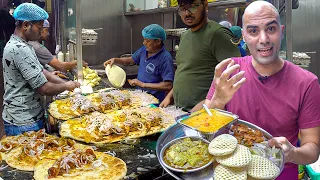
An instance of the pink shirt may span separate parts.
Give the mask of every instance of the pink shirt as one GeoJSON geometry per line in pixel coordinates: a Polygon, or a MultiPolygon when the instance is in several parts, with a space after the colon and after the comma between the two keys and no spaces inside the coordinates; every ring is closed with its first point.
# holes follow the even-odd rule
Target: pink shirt
{"type": "MultiPolygon", "coordinates": [[[[305,129],[320,126],[320,87],[317,77],[309,71],[304,70],[290,62],[286,61],[283,68],[275,74],[259,80],[259,75],[254,68],[252,64],[252,55],[240,58],[233,58],[236,63],[240,65],[240,69],[236,73],[242,70],[245,71],[245,78],[247,79],[243,86],[237,91],[231,101],[226,106],[226,110],[238,115],[240,119],[242,119],[257,125],[267,131],[275,137],[282,136],[286,137],[293,145],[297,145],[299,129],[305,129]]],[[[284,171],[278,179],[298,179],[298,170],[297,165],[287,163],[284,171]]],[[[214,85],[213,82],[207,95],[207,99],[211,99],[214,92],[214,85]]]]}

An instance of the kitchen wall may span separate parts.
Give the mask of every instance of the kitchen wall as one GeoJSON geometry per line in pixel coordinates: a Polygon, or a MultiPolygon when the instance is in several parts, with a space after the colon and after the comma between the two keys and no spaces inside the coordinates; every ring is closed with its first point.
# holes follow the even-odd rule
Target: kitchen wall
{"type": "Polygon", "coordinates": [[[299,0],[299,8],[294,10],[293,11],[292,23],[293,39],[293,51],[298,52],[317,52],[308,54],[311,58],[311,64],[309,70],[315,74],[320,78],[320,24],[319,20],[320,18],[320,14],[319,7],[320,9],[320,4],[319,0],[299,0]]]}
{"type": "Polygon", "coordinates": [[[95,0],[89,1],[81,0],[82,16],[82,28],[91,29],[99,28],[103,28],[103,30],[97,30],[98,34],[98,40],[96,45],[90,46],[83,46],[83,59],[89,62],[90,65],[97,65],[101,64],[106,60],[113,57],[118,57],[123,54],[130,52],[130,32],[131,32],[128,20],[123,16],[123,1],[119,0],[95,0]]]}

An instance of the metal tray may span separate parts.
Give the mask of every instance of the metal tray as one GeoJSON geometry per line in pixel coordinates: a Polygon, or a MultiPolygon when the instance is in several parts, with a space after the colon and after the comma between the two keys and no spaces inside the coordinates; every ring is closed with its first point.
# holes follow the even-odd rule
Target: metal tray
{"type": "MultiPolygon", "coordinates": [[[[180,124],[176,124],[163,133],[159,138],[157,142],[156,151],[156,152],[158,159],[159,159],[161,150],[163,149],[165,145],[174,139],[181,137],[190,136],[197,136],[202,137],[201,133],[193,129],[191,129],[180,124]]],[[[163,163],[159,160],[160,164],[166,172],[176,179],[181,180],[179,179],[192,180],[196,179],[207,180],[213,180],[214,167],[214,163],[209,166],[203,170],[191,173],[181,173],[172,171],[165,167],[163,163]]],[[[239,119],[238,118],[237,123],[246,125],[251,128],[260,130],[267,139],[271,139],[273,136],[266,131],[259,127],[251,123],[239,119]]],[[[280,169],[281,173],[284,167],[284,156],[283,151],[281,151],[282,163],[280,169]]]]}
{"type": "MultiPolygon", "coordinates": [[[[225,116],[232,117],[233,119],[233,120],[216,131],[212,132],[203,132],[193,127],[187,125],[183,123],[183,120],[202,114],[202,113],[192,115],[194,114],[190,113],[176,117],[176,121],[182,125],[186,127],[194,130],[200,133],[201,136],[207,140],[210,141],[214,139],[214,137],[219,136],[217,135],[228,133],[228,132],[232,125],[233,124],[238,121],[239,116],[238,116],[227,111],[222,110],[218,109],[214,109],[225,116]]],[[[207,112],[202,112],[205,113],[207,112]]]]}

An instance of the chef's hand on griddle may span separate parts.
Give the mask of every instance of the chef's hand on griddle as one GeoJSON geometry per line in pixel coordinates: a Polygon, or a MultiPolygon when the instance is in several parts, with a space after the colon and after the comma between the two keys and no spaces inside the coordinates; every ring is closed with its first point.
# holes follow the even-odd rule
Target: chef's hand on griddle
{"type": "Polygon", "coordinates": [[[66,90],[71,91],[76,88],[80,87],[80,83],[75,81],[69,81],[65,83],[66,90]]]}
{"type": "Polygon", "coordinates": [[[269,144],[272,148],[274,146],[283,150],[284,152],[284,158],[285,162],[292,162],[294,152],[296,147],[291,144],[287,139],[288,138],[282,137],[275,137],[270,140],[269,139],[269,144]]]}
{"type": "Polygon", "coordinates": [[[231,100],[233,96],[239,88],[243,85],[246,80],[246,78],[244,78],[244,71],[241,71],[231,76],[234,73],[240,68],[240,64],[235,64],[234,60],[233,60],[229,58],[229,59],[224,60],[217,65],[215,69],[214,76],[214,81],[215,91],[211,100],[220,105],[220,106],[224,106],[231,100]]]}
{"type": "Polygon", "coordinates": [[[105,62],[104,63],[104,67],[106,67],[109,63],[111,67],[114,63],[115,62],[115,58],[112,58],[110,59],[105,62]]]}

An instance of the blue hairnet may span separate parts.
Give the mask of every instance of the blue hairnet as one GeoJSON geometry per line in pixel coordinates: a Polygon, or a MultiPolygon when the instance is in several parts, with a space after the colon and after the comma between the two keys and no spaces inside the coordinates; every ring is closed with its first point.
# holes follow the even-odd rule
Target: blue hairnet
{"type": "Polygon", "coordinates": [[[164,41],[165,39],[166,41],[166,34],[164,30],[160,25],[156,24],[152,24],[146,27],[142,30],[142,36],[147,39],[160,39],[164,41]]]}
{"type": "Polygon", "coordinates": [[[49,28],[50,26],[50,24],[48,20],[45,20],[43,24],[43,28],[49,28]]]}
{"type": "Polygon", "coordinates": [[[232,26],[230,29],[234,35],[236,39],[240,39],[242,36],[242,32],[241,27],[237,26],[232,26]]]}
{"type": "Polygon", "coordinates": [[[13,16],[16,20],[27,21],[35,21],[44,20],[48,19],[49,15],[48,14],[45,10],[41,8],[37,5],[32,3],[24,3],[20,5],[15,9],[13,16]]]}

